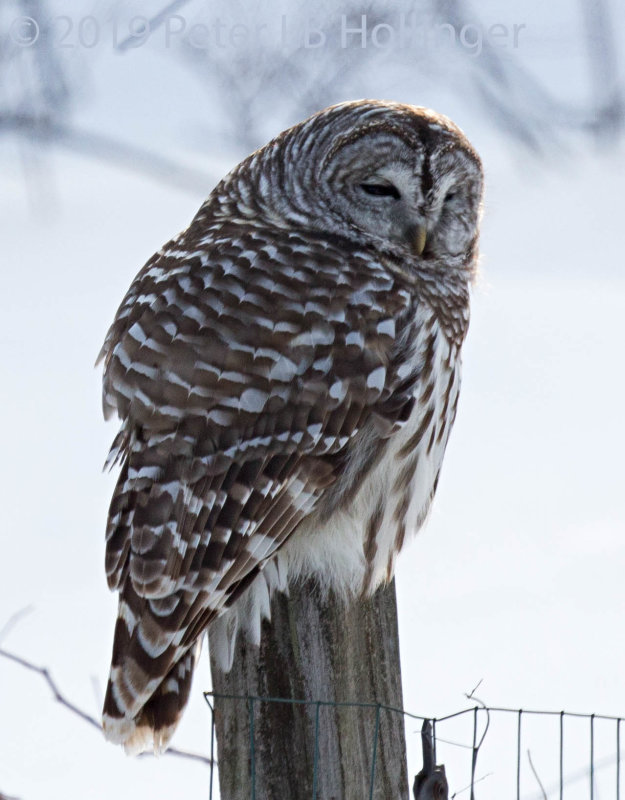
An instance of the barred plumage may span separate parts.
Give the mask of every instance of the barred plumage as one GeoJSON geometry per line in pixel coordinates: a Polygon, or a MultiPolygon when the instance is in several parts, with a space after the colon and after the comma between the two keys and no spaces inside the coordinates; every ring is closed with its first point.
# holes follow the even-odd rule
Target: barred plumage
{"type": "Polygon", "coordinates": [[[331,107],[289,130],[241,163],[216,187],[187,230],[167,244],[139,273],[118,311],[103,348],[105,416],[117,412],[123,423],[108,460],[123,463],[107,526],[106,568],[110,587],[120,591],[119,610],[104,716],[105,735],[132,750],[165,746],[188,699],[197,644],[209,623],[223,632],[221,660],[226,669],[238,627],[258,638],[261,614],[268,615],[270,592],[303,573],[346,594],[368,593],[390,576],[406,535],[421,526],[433,496],[459,393],[459,353],[468,323],[468,288],[475,269],[481,185],[480,159],[452,122],[424,109],[365,100],[331,107]]]}

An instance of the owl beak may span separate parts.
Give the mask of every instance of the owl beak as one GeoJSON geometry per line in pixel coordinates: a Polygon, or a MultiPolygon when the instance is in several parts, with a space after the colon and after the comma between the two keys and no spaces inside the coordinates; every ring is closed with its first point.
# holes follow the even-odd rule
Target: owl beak
{"type": "Polygon", "coordinates": [[[416,255],[421,256],[425,248],[426,243],[427,233],[425,225],[419,225],[416,229],[413,240],[413,249],[416,255]]]}

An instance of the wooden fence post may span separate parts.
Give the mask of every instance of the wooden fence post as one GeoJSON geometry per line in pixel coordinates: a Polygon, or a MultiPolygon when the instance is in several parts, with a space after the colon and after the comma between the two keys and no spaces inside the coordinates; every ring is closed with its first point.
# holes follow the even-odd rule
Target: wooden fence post
{"type": "Polygon", "coordinates": [[[402,709],[402,696],[395,586],[393,581],[367,600],[344,604],[331,595],[322,598],[313,580],[291,588],[289,598],[277,592],[272,601],[272,623],[263,623],[260,648],[252,646],[240,636],[236,646],[233,670],[225,675],[211,662],[213,681],[221,800],[369,800],[408,800],[408,785],[403,714],[382,708],[375,704],[402,709]],[[304,705],[222,698],[218,695],[285,698],[314,701],[304,705]],[[367,706],[333,705],[347,702],[372,704],[367,706]],[[331,705],[318,705],[315,701],[328,701],[331,705]],[[250,733],[250,722],[253,729],[253,748],[250,733]]]}

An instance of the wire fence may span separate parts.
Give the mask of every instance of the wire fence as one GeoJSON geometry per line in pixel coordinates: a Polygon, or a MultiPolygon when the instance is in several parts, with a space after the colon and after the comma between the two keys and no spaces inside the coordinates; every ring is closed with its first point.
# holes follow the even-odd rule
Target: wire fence
{"type": "MultiPolygon", "coordinates": [[[[371,765],[368,798],[374,798],[379,740],[383,713],[404,716],[409,773],[413,777],[421,768],[422,756],[421,723],[431,722],[434,763],[444,764],[449,784],[449,798],[539,800],[621,800],[621,739],[623,716],[474,705],[444,716],[428,717],[380,704],[361,702],[336,702],[267,697],[254,697],[208,692],[204,695],[211,712],[211,761],[216,766],[215,699],[222,704],[238,704],[238,714],[242,703],[247,714],[249,737],[250,799],[258,800],[255,777],[258,761],[257,720],[263,704],[288,704],[314,709],[312,800],[323,800],[318,794],[319,776],[324,767],[319,751],[322,709],[335,708],[357,714],[367,713],[371,719],[371,765]]],[[[217,770],[213,765],[210,778],[210,800],[218,799],[217,770]]]]}

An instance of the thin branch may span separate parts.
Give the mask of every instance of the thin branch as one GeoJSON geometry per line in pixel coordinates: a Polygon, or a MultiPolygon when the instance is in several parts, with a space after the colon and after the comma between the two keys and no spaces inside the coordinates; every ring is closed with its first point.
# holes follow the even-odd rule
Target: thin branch
{"type": "MultiPolygon", "coordinates": [[[[209,758],[200,754],[169,747],[164,753],[164,755],[170,755],[186,759],[200,762],[210,767],[211,765],[217,766],[217,761],[213,761],[209,758]]],[[[144,752],[138,755],[139,758],[148,757],[154,757],[154,754],[149,752],[144,752]]]]}
{"type": "Polygon", "coordinates": [[[490,777],[495,773],[490,772],[485,774],[481,777],[472,783],[457,791],[451,796],[451,800],[452,800],[461,794],[471,789],[479,783],[485,780],[490,777]]]}
{"type": "Polygon", "coordinates": [[[96,708],[102,708],[103,704],[103,695],[101,686],[97,676],[92,674],[90,677],[93,694],[95,701],[96,708]]]}
{"type": "Polygon", "coordinates": [[[437,735],[436,740],[438,742],[452,746],[462,748],[462,749],[473,750],[473,746],[459,742],[443,738],[437,735]]]}
{"type": "Polygon", "coordinates": [[[469,694],[465,695],[469,700],[473,699],[475,693],[483,681],[483,678],[478,681],[478,682],[474,688],[473,688],[469,694]]]}
{"type": "MultiPolygon", "coordinates": [[[[588,768],[581,768],[565,777],[563,781],[563,786],[567,787],[582,780],[587,781],[589,774],[588,768]]],[[[595,773],[608,767],[614,767],[617,758],[616,754],[604,758],[595,762],[595,773]]],[[[543,789],[547,796],[557,793],[560,787],[559,781],[551,784],[548,791],[543,789]]],[[[537,794],[527,795],[527,800],[543,800],[544,794],[537,794]]],[[[621,760],[625,760],[625,754],[621,754],[621,760]]]]}
{"type": "Polygon", "coordinates": [[[34,610],[34,606],[30,605],[15,612],[7,621],[0,630],[0,642],[4,639],[15,625],[23,618],[29,614],[34,610]]]}
{"type": "MultiPolygon", "coordinates": [[[[97,719],[81,709],[65,697],[59,689],[50,672],[47,668],[38,666],[23,658],[0,647],[0,656],[5,658],[21,666],[26,669],[41,675],[49,687],[57,702],[100,732],[101,726],[97,719]]],[[[202,755],[173,748],[165,750],[165,754],[201,762],[209,766],[213,765],[211,759],[202,755]]],[[[152,753],[143,753],[142,756],[154,757],[152,753]]]]}
{"type": "Polygon", "coordinates": [[[541,790],[542,794],[544,800],[548,800],[547,794],[541,781],[536,770],[531,757],[531,752],[528,748],[527,755],[530,767],[539,786],[541,790]]]}
{"type": "Polygon", "coordinates": [[[0,647],[0,656],[8,659],[30,671],[40,674],[44,679],[54,696],[55,700],[89,724],[99,730],[101,730],[101,725],[93,716],[83,711],[77,706],[63,696],[47,668],[38,666],[23,658],[0,647]]]}
{"type": "Polygon", "coordinates": [[[103,160],[108,163],[149,176],[195,194],[199,193],[208,194],[216,182],[215,177],[134,145],[94,131],[82,131],[57,122],[50,117],[26,113],[19,113],[6,114],[0,113],[0,133],[7,132],[21,134],[37,144],[60,146],[75,152],[103,160]]]}
{"type": "MultiPolygon", "coordinates": [[[[189,2],[189,0],[173,0],[157,14],[148,20],[147,25],[151,36],[168,18],[189,2]]],[[[117,46],[117,50],[122,52],[135,47],[136,37],[130,35],[117,46]]]]}

